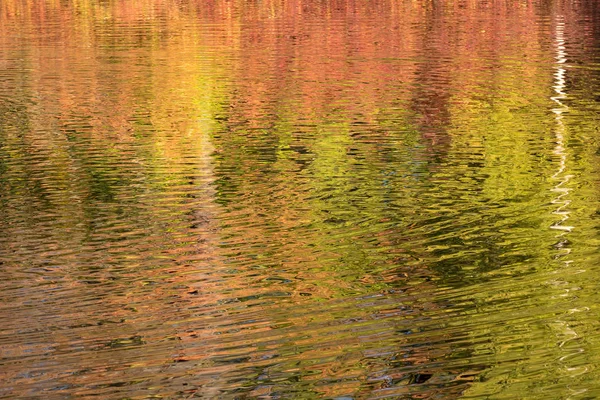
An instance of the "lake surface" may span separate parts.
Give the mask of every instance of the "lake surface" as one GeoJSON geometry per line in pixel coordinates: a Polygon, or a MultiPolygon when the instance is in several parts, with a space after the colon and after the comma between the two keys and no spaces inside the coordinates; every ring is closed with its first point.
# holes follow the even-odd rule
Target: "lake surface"
{"type": "Polygon", "coordinates": [[[599,399],[600,395],[600,8],[595,0],[266,0],[262,1],[224,0],[1,0],[0,5],[0,398],[205,399],[599,399]]]}

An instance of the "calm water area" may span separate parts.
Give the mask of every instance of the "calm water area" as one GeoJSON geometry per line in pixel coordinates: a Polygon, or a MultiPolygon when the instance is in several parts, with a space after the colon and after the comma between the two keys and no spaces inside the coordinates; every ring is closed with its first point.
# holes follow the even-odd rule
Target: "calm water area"
{"type": "Polygon", "coordinates": [[[600,1],[591,0],[0,0],[0,398],[5,399],[496,399],[600,399],[600,1]]]}

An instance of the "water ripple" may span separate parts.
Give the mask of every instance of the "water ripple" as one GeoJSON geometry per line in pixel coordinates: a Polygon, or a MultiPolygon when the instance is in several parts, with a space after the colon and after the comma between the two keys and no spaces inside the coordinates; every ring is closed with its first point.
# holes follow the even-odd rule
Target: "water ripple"
{"type": "Polygon", "coordinates": [[[0,10],[0,398],[224,398],[436,399],[593,398],[600,396],[597,369],[599,356],[596,273],[600,209],[598,191],[598,13],[591,0],[574,3],[446,2],[379,0],[363,4],[349,1],[218,2],[184,1],[39,1],[4,0],[0,10]]]}

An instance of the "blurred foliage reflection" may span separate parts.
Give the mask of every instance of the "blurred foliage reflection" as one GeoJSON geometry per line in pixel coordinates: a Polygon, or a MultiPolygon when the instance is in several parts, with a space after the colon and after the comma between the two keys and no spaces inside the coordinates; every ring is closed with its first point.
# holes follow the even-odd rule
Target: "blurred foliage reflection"
{"type": "Polygon", "coordinates": [[[0,372],[1,398],[101,397],[106,398],[441,398],[594,398],[599,396],[598,289],[600,194],[599,86],[600,16],[595,1],[529,0],[380,0],[369,2],[338,0],[197,1],[193,0],[3,0],[0,4],[0,372]]]}

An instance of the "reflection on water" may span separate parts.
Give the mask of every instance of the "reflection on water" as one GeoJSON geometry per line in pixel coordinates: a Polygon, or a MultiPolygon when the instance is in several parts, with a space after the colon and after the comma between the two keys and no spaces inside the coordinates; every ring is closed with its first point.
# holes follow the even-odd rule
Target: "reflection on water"
{"type": "Polygon", "coordinates": [[[597,275],[600,216],[600,149],[597,95],[599,85],[600,17],[595,1],[320,1],[206,2],[193,0],[59,1],[3,0],[0,5],[0,395],[4,398],[353,398],[594,398],[600,396],[597,275]]]}

